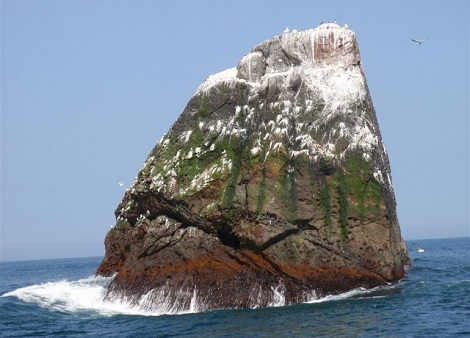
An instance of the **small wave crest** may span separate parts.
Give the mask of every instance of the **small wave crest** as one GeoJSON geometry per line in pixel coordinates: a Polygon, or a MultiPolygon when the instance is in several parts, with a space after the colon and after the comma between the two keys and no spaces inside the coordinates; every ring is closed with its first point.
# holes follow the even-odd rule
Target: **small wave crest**
{"type": "Polygon", "coordinates": [[[369,289],[364,288],[360,287],[346,292],[334,295],[329,295],[316,299],[312,299],[304,303],[312,304],[310,303],[318,303],[335,301],[339,301],[347,299],[352,299],[375,298],[383,298],[394,295],[400,292],[400,289],[395,285],[388,286],[381,286],[369,289]]]}

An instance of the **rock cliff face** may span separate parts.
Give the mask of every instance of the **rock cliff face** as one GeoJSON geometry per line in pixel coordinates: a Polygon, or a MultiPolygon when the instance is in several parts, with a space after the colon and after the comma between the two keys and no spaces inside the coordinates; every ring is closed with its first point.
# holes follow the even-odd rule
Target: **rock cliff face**
{"type": "Polygon", "coordinates": [[[259,307],[297,303],[359,287],[373,287],[397,281],[404,276],[404,266],[410,261],[400,233],[388,160],[361,64],[358,46],[354,32],[330,22],[306,31],[285,33],[259,44],[233,68],[211,76],[201,84],[178,119],[153,149],[116,211],[117,223],[105,237],[106,255],[97,273],[101,275],[116,275],[108,289],[107,298],[119,297],[149,310],[168,312],[197,311],[216,308],[259,307]]]}

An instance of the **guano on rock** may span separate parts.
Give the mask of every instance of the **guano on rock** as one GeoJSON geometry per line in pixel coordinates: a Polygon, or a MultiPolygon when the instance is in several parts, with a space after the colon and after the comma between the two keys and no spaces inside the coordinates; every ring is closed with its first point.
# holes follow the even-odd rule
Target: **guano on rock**
{"type": "Polygon", "coordinates": [[[400,233],[388,159],[361,64],[358,46],[354,32],[329,22],[311,30],[287,32],[259,44],[233,68],[208,77],[199,87],[178,119],[152,150],[134,182],[126,192],[115,213],[118,221],[105,238],[106,253],[97,274],[107,276],[116,274],[108,289],[107,298],[121,298],[144,309],[168,313],[225,308],[263,307],[298,303],[360,287],[368,288],[395,282],[402,278],[409,258],[400,233]]]}

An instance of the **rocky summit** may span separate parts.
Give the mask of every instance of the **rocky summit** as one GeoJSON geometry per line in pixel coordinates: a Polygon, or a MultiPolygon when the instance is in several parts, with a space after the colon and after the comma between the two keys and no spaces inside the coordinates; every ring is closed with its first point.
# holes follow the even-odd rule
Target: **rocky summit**
{"type": "Polygon", "coordinates": [[[106,254],[96,274],[114,277],[108,288],[107,299],[119,298],[144,309],[168,313],[225,308],[249,308],[284,305],[303,302],[361,287],[368,288],[389,284],[401,279],[409,259],[400,231],[388,157],[383,142],[362,66],[355,33],[334,23],[327,23],[310,30],[285,32],[254,47],[235,67],[208,77],[197,89],[179,118],[151,151],[136,179],[126,192],[116,211],[116,223],[105,238],[106,254]]]}

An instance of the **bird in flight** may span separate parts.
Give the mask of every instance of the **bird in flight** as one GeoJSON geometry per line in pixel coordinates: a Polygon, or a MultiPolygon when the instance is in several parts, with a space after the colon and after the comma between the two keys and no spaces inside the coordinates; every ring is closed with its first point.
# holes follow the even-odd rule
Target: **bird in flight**
{"type": "Polygon", "coordinates": [[[122,187],[124,185],[123,181],[119,180],[121,181],[118,181],[119,186],[122,187]]]}
{"type": "Polygon", "coordinates": [[[425,251],[424,249],[417,244],[415,243],[412,244],[416,247],[417,251],[421,253],[425,251]]]}
{"type": "Polygon", "coordinates": [[[424,41],[428,40],[426,39],[419,40],[413,39],[410,40],[418,44],[419,45],[421,45],[424,41]]]}

